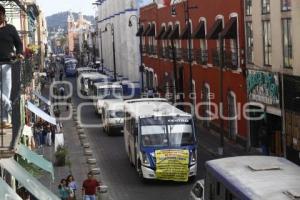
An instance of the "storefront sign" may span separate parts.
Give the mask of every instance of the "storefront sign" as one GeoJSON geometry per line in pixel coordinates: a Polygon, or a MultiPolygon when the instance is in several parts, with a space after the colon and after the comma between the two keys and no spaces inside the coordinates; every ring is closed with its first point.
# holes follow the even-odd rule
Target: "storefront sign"
{"type": "Polygon", "coordinates": [[[189,170],[188,166],[189,162],[189,151],[187,150],[159,150],[155,152],[156,160],[156,173],[157,179],[162,180],[170,180],[174,181],[187,182],[188,180],[189,170]]]}
{"type": "Polygon", "coordinates": [[[274,73],[252,70],[248,70],[247,77],[247,89],[249,100],[263,103],[274,106],[279,106],[279,84],[278,75],[274,73]]]}

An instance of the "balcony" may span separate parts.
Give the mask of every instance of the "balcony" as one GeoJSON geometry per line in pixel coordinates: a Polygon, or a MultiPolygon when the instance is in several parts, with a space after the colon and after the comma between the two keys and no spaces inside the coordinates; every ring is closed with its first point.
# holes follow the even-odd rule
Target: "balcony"
{"type": "MultiPolygon", "coordinates": [[[[224,63],[224,68],[233,69],[231,70],[236,70],[238,67],[238,49],[232,48],[227,48],[229,49],[224,49],[223,59],[224,63]]],[[[213,49],[212,52],[212,62],[214,66],[220,67],[221,62],[220,61],[221,56],[220,55],[220,51],[217,49],[213,49]]]]}
{"type": "Polygon", "coordinates": [[[225,49],[224,54],[224,63],[225,67],[233,70],[237,70],[238,68],[238,53],[237,49],[225,49]]]}
{"type": "Polygon", "coordinates": [[[198,49],[194,49],[193,52],[194,56],[193,54],[194,59],[197,63],[202,65],[206,65],[208,61],[208,51],[206,50],[198,49]]]}

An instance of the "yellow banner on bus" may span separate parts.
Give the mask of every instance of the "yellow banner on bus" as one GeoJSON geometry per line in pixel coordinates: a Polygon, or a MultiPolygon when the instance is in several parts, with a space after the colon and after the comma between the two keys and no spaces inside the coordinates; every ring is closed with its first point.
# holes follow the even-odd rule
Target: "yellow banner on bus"
{"type": "Polygon", "coordinates": [[[188,165],[189,163],[189,151],[187,150],[157,150],[156,152],[155,150],[156,162],[156,175],[157,179],[162,180],[169,180],[181,182],[186,182],[188,181],[189,169],[188,165]]]}

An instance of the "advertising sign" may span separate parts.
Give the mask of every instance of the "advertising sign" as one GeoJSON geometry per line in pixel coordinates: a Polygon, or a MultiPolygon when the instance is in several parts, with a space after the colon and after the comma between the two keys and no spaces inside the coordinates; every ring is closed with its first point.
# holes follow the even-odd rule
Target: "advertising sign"
{"type": "Polygon", "coordinates": [[[157,179],[162,180],[169,180],[181,182],[187,182],[188,180],[189,168],[188,169],[189,159],[189,151],[187,150],[157,150],[156,152],[155,150],[156,162],[156,173],[157,179]]]}
{"type": "Polygon", "coordinates": [[[277,74],[275,73],[262,71],[252,70],[248,70],[247,77],[247,89],[249,100],[252,101],[264,103],[268,105],[279,107],[279,79],[277,74]]]}

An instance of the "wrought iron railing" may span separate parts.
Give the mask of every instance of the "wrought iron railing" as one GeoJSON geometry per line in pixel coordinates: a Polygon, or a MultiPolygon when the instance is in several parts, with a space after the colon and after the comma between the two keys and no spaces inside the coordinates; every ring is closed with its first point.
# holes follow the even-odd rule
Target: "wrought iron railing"
{"type": "Polygon", "coordinates": [[[206,65],[208,61],[208,51],[206,50],[198,49],[194,49],[193,53],[194,59],[198,64],[206,65]]]}
{"type": "Polygon", "coordinates": [[[234,70],[235,70],[238,68],[239,64],[239,60],[238,49],[234,48],[225,48],[223,52],[222,58],[219,49],[213,49],[212,52],[212,62],[214,66],[220,67],[221,63],[221,60],[219,59],[223,58],[224,66],[222,67],[227,68],[234,70]]]}

